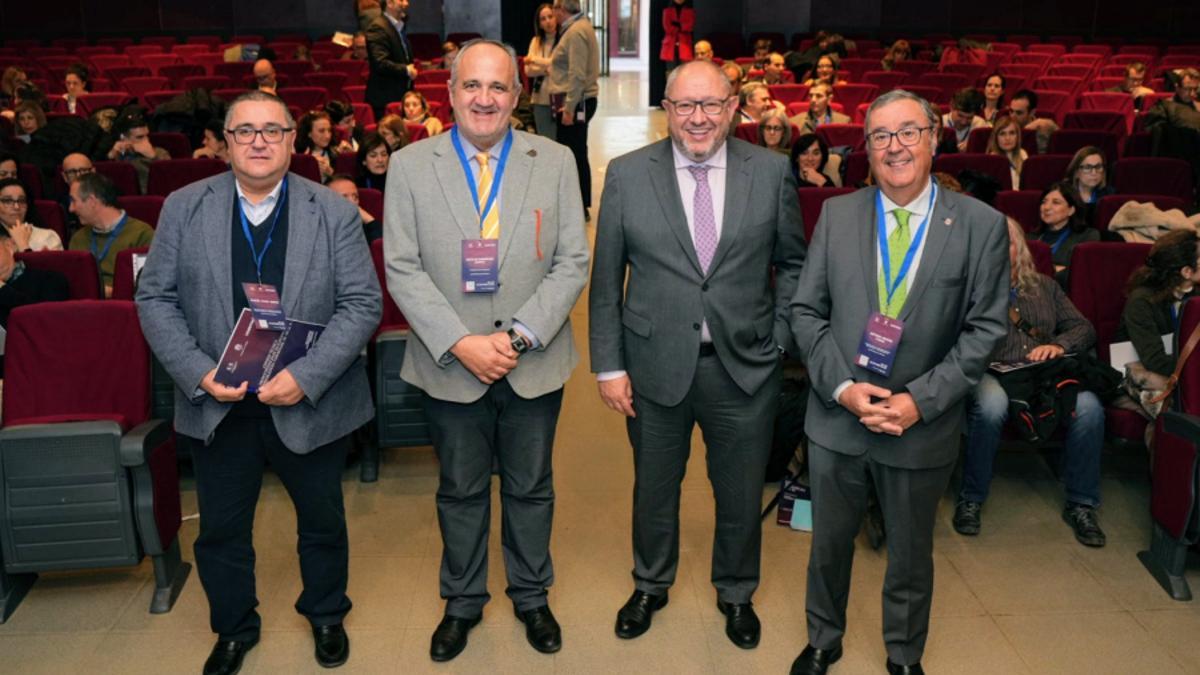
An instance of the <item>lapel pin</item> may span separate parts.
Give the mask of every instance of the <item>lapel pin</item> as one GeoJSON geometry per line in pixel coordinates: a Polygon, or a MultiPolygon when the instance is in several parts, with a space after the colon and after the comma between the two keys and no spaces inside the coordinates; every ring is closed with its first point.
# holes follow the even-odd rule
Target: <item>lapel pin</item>
{"type": "Polygon", "coordinates": [[[536,157],[537,153],[536,149],[530,149],[526,154],[530,157],[536,157]]]}
{"type": "Polygon", "coordinates": [[[951,226],[954,219],[950,218],[945,218],[944,221],[944,225],[947,226],[951,226]]]}

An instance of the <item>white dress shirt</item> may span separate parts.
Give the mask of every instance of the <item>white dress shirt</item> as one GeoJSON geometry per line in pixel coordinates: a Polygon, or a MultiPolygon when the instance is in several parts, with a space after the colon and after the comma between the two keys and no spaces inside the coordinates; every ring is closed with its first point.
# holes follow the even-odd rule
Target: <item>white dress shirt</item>
{"type": "Polygon", "coordinates": [[[256,204],[251,203],[239,182],[235,181],[236,192],[243,212],[251,225],[256,227],[266,220],[273,211],[280,195],[283,183],[282,179],[263,200],[256,204]]]}

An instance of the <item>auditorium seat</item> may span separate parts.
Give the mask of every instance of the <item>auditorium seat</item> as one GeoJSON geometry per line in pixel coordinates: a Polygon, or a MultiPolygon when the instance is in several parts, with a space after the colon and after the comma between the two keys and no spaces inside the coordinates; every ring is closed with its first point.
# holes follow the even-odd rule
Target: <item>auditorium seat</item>
{"type": "Polygon", "coordinates": [[[907,73],[910,77],[910,81],[914,81],[922,75],[932,72],[936,69],[937,64],[929,61],[911,60],[906,60],[894,64],[893,71],[907,73]]]}
{"type": "Polygon", "coordinates": [[[374,125],[378,122],[376,121],[373,109],[367,104],[362,102],[351,102],[353,108],[357,127],[365,128],[370,125],[374,125]]]}
{"type": "Polygon", "coordinates": [[[175,63],[177,64],[165,65],[157,69],[157,74],[170,80],[172,84],[172,88],[179,89],[184,89],[183,83],[186,78],[196,76],[206,76],[206,70],[201,66],[195,64],[185,63],[175,63]]]}
{"type": "Polygon", "coordinates": [[[734,137],[752,144],[757,144],[759,139],[758,128],[758,123],[750,122],[746,122],[737,124],[734,129],[734,137]]]}
{"type": "MultiPolygon", "coordinates": [[[[423,124],[417,123],[405,122],[405,129],[408,143],[412,143],[429,137],[428,128],[423,124]]],[[[755,138],[758,132],[755,129],[755,138]]]]}
{"type": "Polygon", "coordinates": [[[854,110],[861,103],[869,103],[881,92],[878,86],[871,84],[857,84],[852,83],[834,85],[834,97],[845,109],[854,110]]]}
{"type": "Polygon", "coordinates": [[[278,90],[278,94],[287,104],[296,106],[304,111],[314,110],[323,107],[330,95],[326,89],[318,87],[298,87],[283,87],[278,90]]]}
{"type": "Polygon", "coordinates": [[[941,93],[942,97],[938,101],[948,101],[958,90],[972,85],[972,81],[963,75],[950,73],[930,72],[916,78],[915,83],[919,85],[937,88],[941,93]]]}
{"type": "Polygon", "coordinates": [[[51,251],[21,252],[16,254],[16,260],[22,261],[30,268],[56,272],[63,275],[68,281],[69,298],[73,300],[80,299],[84,300],[99,299],[103,297],[98,268],[95,259],[89,251],[67,250],[65,251],[51,251]]]}
{"type": "MultiPolygon", "coordinates": [[[[133,60],[141,62],[148,57],[158,57],[163,55],[165,50],[161,45],[153,44],[143,44],[139,45],[132,45],[125,48],[124,53],[133,60]]],[[[177,62],[178,57],[172,54],[170,62],[177,62]]]]}
{"type": "Polygon", "coordinates": [[[167,89],[165,90],[158,90],[145,92],[141,97],[150,113],[159,106],[184,93],[181,89],[167,89]]]}
{"type": "MultiPolygon", "coordinates": [[[[378,220],[382,222],[384,205],[383,198],[383,192],[377,189],[371,188],[359,188],[359,194],[360,206],[378,220]]],[[[384,286],[384,291],[386,294],[386,286],[384,286]]]]}
{"type": "Polygon", "coordinates": [[[312,72],[307,74],[301,82],[302,86],[315,87],[323,89],[327,92],[329,99],[344,99],[343,87],[348,79],[344,73],[332,72],[312,72]]]}
{"type": "Polygon", "coordinates": [[[1030,155],[1023,165],[1021,173],[1021,188],[1028,190],[1042,190],[1048,188],[1051,184],[1064,180],[1066,169],[1074,155],[1070,154],[1046,154],[1044,155],[1030,155]]]}
{"type": "Polygon", "coordinates": [[[156,229],[165,198],[158,195],[127,195],[118,197],[118,203],[119,207],[126,210],[131,217],[141,220],[156,229]]]}
{"type": "Polygon", "coordinates": [[[313,71],[313,65],[311,61],[303,60],[293,60],[280,60],[273,62],[277,73],[284,75],[291,81],[298,82],[308,73],[313,71]]]}
{"type": "Polygon", "coordinates": [[[232,83],[240,82],[245,78],[253,75],[253,62],[239,61],[237,62],[227,62],[214,65],[212,71],[212,76],[221,76],[229,78],[231,84],[225,86],[232,86],[232,83]]]}
{"type": "Polygon", "coordinates": [[[817,127],[816,134],[824,140],[830,148],[842,146],[849,147],[853,150],[861,150],[865,147],[864,128],[863,124],[826,124],[817,127]]]}
{"type": "Polygon", "coordinates": [[[798,191],[799,200],[806,242],[812,243],[815,230],[824,202],[829,198],[851,193],[858,189],[854,187],[800,187],[798,191]]]}
{"type": "Polygon", "coordinates": [[[1017,191],[1008,190],[998,192],[993,204],[994,208],[1017,221],[1026,232],[1032,232],[1038,229],[1041,223],[1040,216],[1041,191],[1037,190],[1026,189],[1017,191]]]}
{"type": "Polygon", "coordinates": [[[1055,277],[1055,270],[1052,258],[1052,250],[1050,246],[1039,240],[1027,240],[1026,243],[1034,263],[1035,268],[1038,272],[1047,276],[1054,280],[1055,277]]]}
{"type": "Polygon", "coordinates": [[[981,63],[952,63],[941,66],[941,72],[958,75],[965,77],[969,83],[978,83],[987,71],[987,64],[981,63]]]}
{"type": "Polygon", "coordinates": [[[99,54],[92,56],[88,59],[93,66],[100,72],[107,72],[110,68],[125,67],[129,67],[134,65],[127,54],[119,54],[111,53],[109,54],[99,54]]]}
{"type": "Polygon", "coordinates": [[[227,171],[227,165],[221,160],[205,158],[197,159],[181,159],[161,160],[150,164],[148,180],[147,194],[166,197],[172,192],[191,183],[227,171]]]}
{"type": "Polygon", "coordinates": [[[351,60],[335,60],[325,63],[322,67],[322,72],[331,72],[342,73],[346,75],[345,86],[351,86],[364,85],[368,66],[367,61],[351,60]]]}
{"type": "Polygon", "coordinates": [[[872,84],[877,86],[880,92],[886,92],[898,88],[903,88],[902,85],[909,80],[911,76],[907,73],[896,71],[871,70],[864,73],[861,81],[865,84],[872,84]]]}
{"type": "Polygon", "coordinates": [[[150,355],[132,302],[92,300],[31,305],[15,309],[8,319],[2,428],[0,436],[0,541],[6,582],[18,583],[22,592],[8,594],[0,619],[7,618],[40,572],[137,566],[146,555],[153,559],[154,583],[148,610],[155,614],[170,612],[192,569],[181,559],[178,533],[181,523],[180,480],[170,422],[151,418],[150,355]]]}
{"type": "Polygon", "coordinates": [[[345,95],[351,102],[358,103],[365,103],[365,85],[347,85],[342,88],[342,90],[345,95]]]}
{"type": "Polygon", "coordinates": [[[1162,210],[1178,209],[1187,214],[1188,204],[1178,197],[1153,194],[1129,194],[1119,193],[1102,197],[1097,203],[1095,210],[1093,226],[1102,231],[1107,230],[1110,222],[1115,214],[1126,202],[1133,201],[1143,203],[1152,203],[1162,210]]]}
{"type": "Polygon", "coordinates": [[[880,61],[872,59],[851,57],[840,60],[839,64],[838,71],[848,82],[857,83],[861,81],[864,74],[868,71],[880,68],[880,61]]]}
{"type": "Polygon", "coordinates": [[[186,90],[200,89],[208,91],[217,89],[230,87],[232,84],[230,78],[222,75],[194,75],[183,78],[180,84],[180,88],[186,90]]]}
{"type": "Polygon", "coordinates": [[[936,105],[942,105],[950,100],[943,97],[943,92],[940,88],[917,83],[914,79],[910,78],[903,88],[911,93],[916,95],[936,105]]]}
{"type": "Polygon", "coordinates": [[[1039,116],[1049,117],[1061,125],[1063,114],[1074,105],[1075,93],[1073,92],[1033,88],[1034,93],[1038,96],[1038,110],[1039,116]]]}
{"type": "Polygon", "coordinates": [[[184,159],[191,158],[192,154],[192,148],[190,142],[185,134],[178,132],[151,132],[149,135],[149,140],[154,147],[161,148],[167,151],[172,159],[184,159]]]}
{"type": "Polygon", "coordinates": [[[149,247],[136,247],[122,250],[118,252],[114,262],[113,288],[111,300],[133,301],[136,288],[134,273],[133,258],[137,255],[145,256],[149,252],[149,247]]]}
{"type": "Polygon", "coordinates": [[[1116,134],[1119,144],[1121,138],[1128,134],[1132,118],[1132,108],[1128,113],[1100,110],[1080,110],[1070,111],[1064,114],[1062,129],[1075,129],[1107,132],[1116,134]]]}
{"type": "Polygon", "coordinates": [[[119,195],[124,196],[134,196],[140,194],[139,184],[135,168],[131,163],[122,161],[95,161],[94,166],[96,172],[109,178],[113,183],[119,195]]]}
{"type": "Polygon", "coordinates": [[[321,176],[318,162],[316,158],[311,155],[300,153],[293,153],[291,157],[289,171],[303,177],[321,184],[321,176]]]}
{"type": "Polygon", "coordinates": [[[442,85],[414,85],[414,89],[425,96],[426,100],[431,103],[436,102],[440,104],[440,108],[436,112],[436,117],[445,124],[452,122],[452,113],[448,87],[442,85]]]}
{"type": "Polygon", "coordinates": [[[66,220],[63,208],[57,201],[45,199],[37,199],[33,202],[40,222],[40,226],[53,231],[57,233],[65,248],[68,243],[66,228],[66,220]]]}
{"type": "Polygon", "coordinates": [[[1113,184],[1118,193],[1139,194],[1152,194],[1174,196],[1189,204],[1194,203],[1192,171],[1189,163],[1185,160],[1162,157],[1136,157],[1122,159],[1113,167],[1113,184]]]}
{"type": "Polygon", "coordinates": [[[227,87],[229,88],[224,88],[212,90],[211,94],[215,97],[223,101],[228,103],[233,101],[241,95],[251,90],[244,87],[227,87]]]}
{"type": "Polygon", "coordinates": [[[416,84],[427,84],[446,85],[449,80],[450,72],[448,69],[432,69],[419,72],[413,83],[416,84]]]}
{"type": "Polygon", "coordinates": [[[848,154],[846,158],[843,185],[847,187],[856,187],[865,182],[870,174],[869,158],[865,151],[855,151],[848,154]]]}
{"type": "Polygon", "coordinates": [[[1006,88],[1014,92],[1020,89],[1026,88],[1041,72],[1041,66],[1034,64],[1029,64],[1013,63],[1008,63],[1002,64],[998,67],[998,71],[1006,78],[1006,88]]]}
{"type": "Polygon", "coordinates": [[[1089,91],[1081,94],[1079,100],[1079,111],[1103,111],[1118,112],[1132,117],[1134,110],[1134,100],[1131,94],[1119,92],[1097,91],[1089,91]]]}
{"type": "Polygon", "coordinates": [[[1082,148],[1088,146],[1094,146],[1100,148],[1107,163],[1111,166],[1112,162],[1119,156],[1119,135],[1110,132],[1080,129],[1071,129],[1063,128],[1053,133],[1050,138],[1048,150],[1048,154],[1068,154],[1072,155],[1082,148]]]}
{"type": "Polygon", "coordinates": [[[933,161],[933,172],[944,172],[954,176],[965,170],[973,170],[987,175],[997,181],[1000,190],[1012,190],[1011,172],[1008,159],[1000,155],[987,154],[951,153],[938,155],[933,161]]]}
{"type": "MultiPolygon", "coordinates": [[[[1033,87],[1035,91],[1044,90],[1062,92],[1073,95],[1080,91],[1083,87],[1084,83],[1084,78],[1080,77],[1070,77],[1043,75],[1034,80],[1033,87]]],[[[1039,107],[1045,107],[1041,101],[1039,95],[1039,107]]]]}
{"type": "Polygon", "coordinates": [[[771,99],[783,103],[785,106],[794,102],[803,102],[807,101],[809,86],[801,84],[780,84],[778,85],[771,85],[768,87],[771,99]]]}
{"type": "MultiPolygon", "coordinates": [[[[165,90],[169,88],[169,79],[158,76],[135,76],[133,77],[117,78],[122,82],[122,86],[133,96],[137,97],[145,103],[145,96],[148,92],[165,90]]],[[[138,69],[147,73],[150,72],[143,68],[138,69]]]]}

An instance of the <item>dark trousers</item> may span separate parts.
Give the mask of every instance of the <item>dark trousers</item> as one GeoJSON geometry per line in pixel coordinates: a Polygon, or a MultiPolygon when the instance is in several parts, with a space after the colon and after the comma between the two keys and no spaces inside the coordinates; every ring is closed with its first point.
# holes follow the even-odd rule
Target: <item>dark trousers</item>
{"type": "Polygon", "coordinates": [[[888,657],[897,664],[908,665],[920,662],[927,638],[933,586],[933,527],[938,502],[947,487],[953,466],[917,470],[893,468],[871,460],[867,454],[856,456],[842,454],[810,442],[809,457],[813,512],[813,534],[808,568],[806,606],[809,641],[816,648],[831,649],[840,644],[846,628],[846,613],[855,540],[863,519],[871,486],[876,488],[886,530],[888,563],[883,586],[883,636],[888,657]]]}
{"type": "Polygon", "coordinates": [[[721,600],[737,604],[749,602],[760,578],[762,493],[781,381],[778,370],[756,393],[747,396],[729,376],[716,355],[700,356],[691,388],[681,404],[664,407],[638,394],[634,383],[634,408],[637,416],[626,420],[635,460],[633,523],[634,574],[636,589],[660,595],[674,583],[678,566],[680,485],[686,471],[694,425],[699,425],[705,444],[708,476],[713,489],[716,509],[711,578],[721,600]]]}
{"type": "Polygon", "coordinates": [[[349,443],[346,437],[301,456],[288,450],[281,441],[270,418],[228,416],[218,427],[209,446],[190,438],[200,516],[200,532],[194,546],[197,569],[210,605],[210,625],[222,640],[246,641],[257,637],[261,628],[255,585],[255,553],[252,541],[253,522],[265,465],[269,462],[290,496],[297,514],[298,545],[303,589],[294,607],[315,626],[339,624],[352,607],[346,592],[348,576],[348,538],[341,482],[341,476],[349,443]]]}
{"type": "Polygon", "coordinates": [[[589,124],[597,109],[597,98],[587,98],[583,103],[585,114],[585,120],[581,123],[577,118],[573,125],[568,126],[561,123],[561,115],[559,115],[556,132],[556,141],[568,147],[575,157],[584,209],[590,209],[592,202],[592,193],[590,169],[588,154],[588,130],[589,124]]]}
{"type": "Polygon", "coordinates": [[[552,447],[562,399],[562,389],[533,399],[520,398],[505,379],[493,384],[480,400],[464,404],[423,397],[440,466],[440,478],[436,501],[443,548],[440,572],[440,595],[447,600],[445,614],[469,619],[478,616],[490,598],[487,588],[488,546],[493,465],[499,467],[502,514],[502,546],[508,585],[506,593],[520,611],[547,605],[546,591],[553,582],[553,568],[549,548],[554,502],[552,471],[552,447]]]}

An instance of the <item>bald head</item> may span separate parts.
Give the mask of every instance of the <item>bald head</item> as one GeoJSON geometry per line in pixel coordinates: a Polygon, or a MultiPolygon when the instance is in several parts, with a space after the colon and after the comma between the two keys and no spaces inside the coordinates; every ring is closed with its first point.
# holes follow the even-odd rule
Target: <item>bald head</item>
{"type": "Polygon", "coordinates": [[[258,59],[253,66],[253,72],[257,85],[261,88],[274,88],[276,85],[276,73],[275,69],[270,61],[266,59],[258,59]]]}
{"type": "Polygon", "coordinates": [[[667,79],[666,94],[667,98],[675,98],[674,93],[677,82],[685,79],[690,82],[703,81],[707,80],[711,82],[711,96],[725,98],[731,95],[730,83],[721,68],[711,61],[692,60],[672,70],[667,79]]]}

